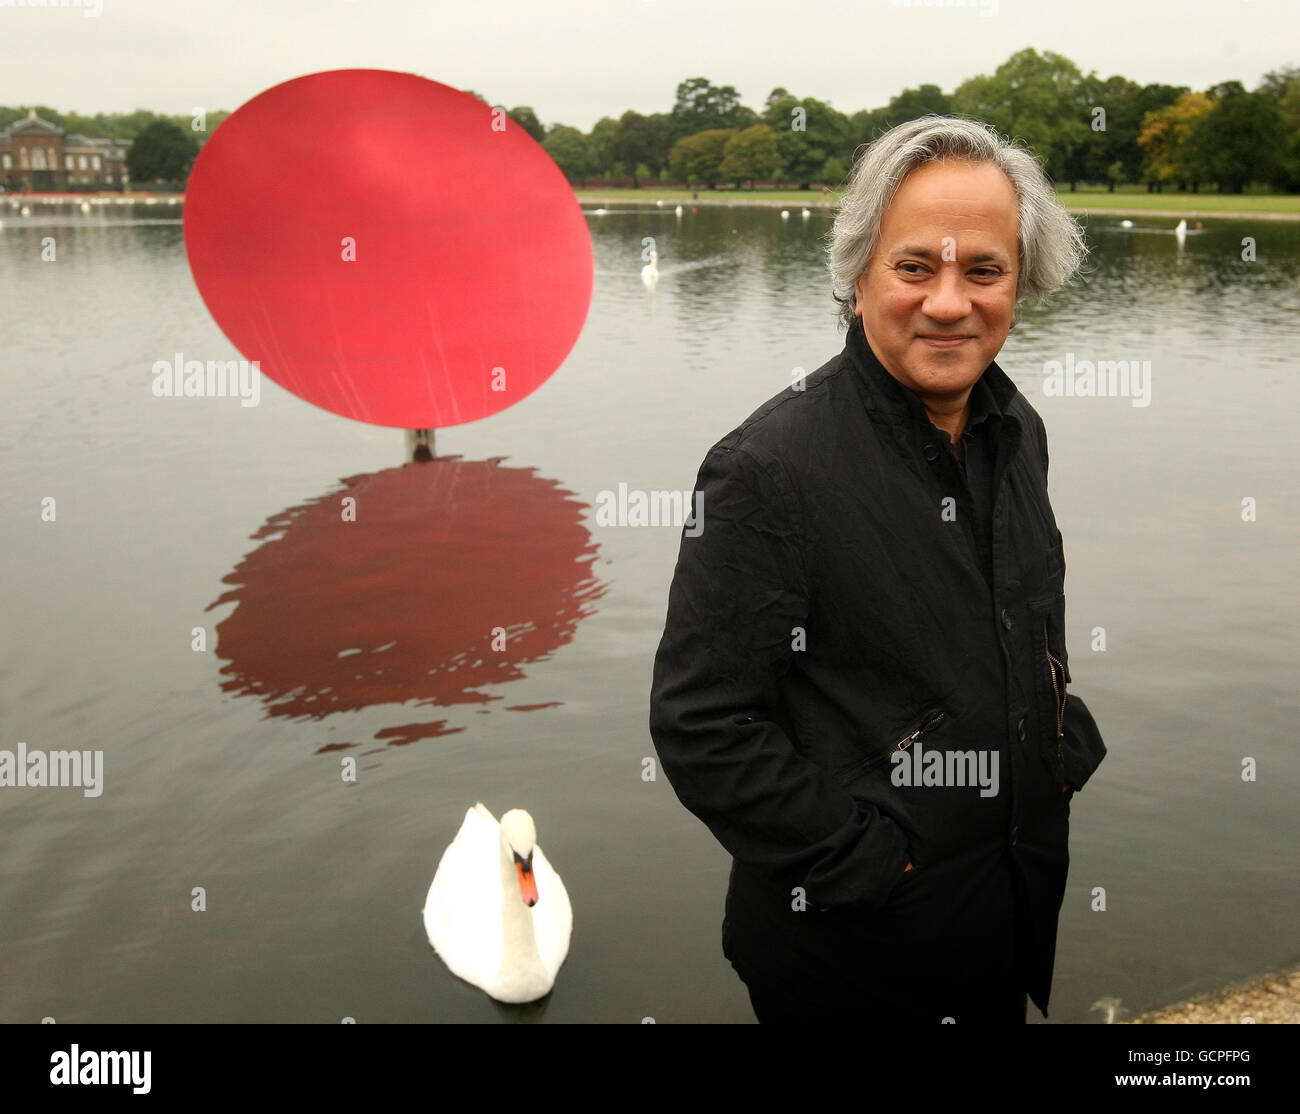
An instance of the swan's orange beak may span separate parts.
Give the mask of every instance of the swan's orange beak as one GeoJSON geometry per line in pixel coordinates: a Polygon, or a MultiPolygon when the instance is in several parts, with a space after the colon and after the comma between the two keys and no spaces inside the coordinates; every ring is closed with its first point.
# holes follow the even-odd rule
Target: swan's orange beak
{"type": "Polygon", "coordinates": [[[538,901],[538,895],[533,872],[522,862],[517,861],[515,865],[517,871],[521,896],[525,904],[530,907],[536,905],[538,901]]]}

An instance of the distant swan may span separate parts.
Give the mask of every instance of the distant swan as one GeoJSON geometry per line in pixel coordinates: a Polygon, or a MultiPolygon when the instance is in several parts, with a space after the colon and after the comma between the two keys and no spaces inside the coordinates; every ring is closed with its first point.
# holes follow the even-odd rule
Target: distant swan
{"type": "Polygon", "coordinates": [[[1180,244],[1184,241],[1187,233],[1187,223],[1185,219],[1181,219],[1173,231],[1180,244]]]}
{"type": "Polygon", "coordinates": [[[641,274],[642,280],[648,287],[652,287],[657,284],[659,277],[659,273],[657,265],[658,256],[655,250],[651,248],[650,255],[650,262],[643,267],[641,274]]]}
{"type": "Polygon", "coordinates": [[[429,942],[451,971],[503,1003],[533,1002],[549,993],[568,952],[572,927],[572,909],[563,883],[536,842],[535,824],[527,811],[514,809],[504,813],[499,824],[481,802],[468,810],[458,834],[442,855],[422,911],[429,942]]]}
{"type": "Polygon", "coordinates": [[[781,219],[788,220],[790,215],[788,210],[784,209],[780,213],[781,219]]]}
{"type": "Polygon", "coordinates": [[[1120,222],[1122,228],[1130,228],[1134,227],[1134,222],[1129,219],[1125,219],[1120,222]]]}

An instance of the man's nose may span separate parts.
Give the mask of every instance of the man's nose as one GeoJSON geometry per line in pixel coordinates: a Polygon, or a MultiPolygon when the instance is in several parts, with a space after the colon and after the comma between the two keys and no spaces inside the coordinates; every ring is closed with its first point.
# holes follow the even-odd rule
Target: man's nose
{"type": "Polygon", "coordinates": [[[971,302],[966,290],[965,280],[958,267],[952,266],[943,266],[933,282],[923,305],[923,313],[938,321],[957,321],[967,316],[971,311],[971,302]]]}

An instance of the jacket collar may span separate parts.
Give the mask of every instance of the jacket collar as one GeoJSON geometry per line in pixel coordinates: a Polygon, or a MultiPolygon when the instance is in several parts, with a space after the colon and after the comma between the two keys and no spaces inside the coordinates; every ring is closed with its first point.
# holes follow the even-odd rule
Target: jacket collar
{"type": "MultiPolygon", "coordinates": [[[[866,339],[861,316],[855,316],[847,335],[845,348],[867,389],[865,393],[867,406],[891,424],[911,426],[926,434],[931,433],[934,427],[919,397],[893,377],[880,362],[866,339]]],[[[996,362],[991,362],[985,370],[972,393],[972,422],[983,412],[1000,417],[1007,417],[1007,411],[1017,392],[1016,386],[996,362]],[[982,394],[981,387],[987,387],[987,395],[982,394]]]]}

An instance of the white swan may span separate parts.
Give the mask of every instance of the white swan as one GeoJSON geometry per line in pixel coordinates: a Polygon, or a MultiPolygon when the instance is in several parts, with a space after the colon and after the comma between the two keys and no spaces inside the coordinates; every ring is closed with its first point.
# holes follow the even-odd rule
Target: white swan
{"type": "Polygon", "coordinates": [[[641,273],[642,281],[649,287],[655,287],[659,278],[659,273],[657,265],[658,256],[655,250],[651,248],[650,255],[650,262],[644,266],[641,273]]]}
{"type": "Polygon", "coordinates": [[[1184,241],[1187,233],[1187,223],[1185,219],[1181,219],[1175,228],[1174,233],[1180,244],[1184,241]]]}
{"type": "Polygon", "coordinates": [[[1123,219],[1120,223],[1122,228],[1130,228],[1134,227],[1134,222],[1130,219],[1123,219]]]}
{"type": "Polygon", "coordinates": [[[428,940],[453,974],[477,986],[499,1002],[527,1003],[547,995],[567,955],[572,927],[572,908],[562,881],[536,843],[535,825],[529,813],[516,809],[506,812],[499,823],[481,802],[468,810],[458,834],[441,857],[422,912],[428,940]]]}
{"type": "Polygon", "coordinates": [[[801,217],[804,219],[809,219],[811,215],[811,212],[808,208],[804,207],[801,212],[801,217]]]}
{"type": "Polygon", "coordinates": [[[683,209],[682,205],[678,204],[675,209],[675,215],[680,218],[683,214],[683,209]]]}
{"type": "Polygon", "coordinates": [[[780,213],[781,219],[788,220],[790,215],[788,210],[784,209],[780,213]]]}
{"type": "Polygon", "coordinates": [[[80,209],[82,213],[90,213],[91,209],[89,202],[83,200],[80,205],[80,209]]]}

